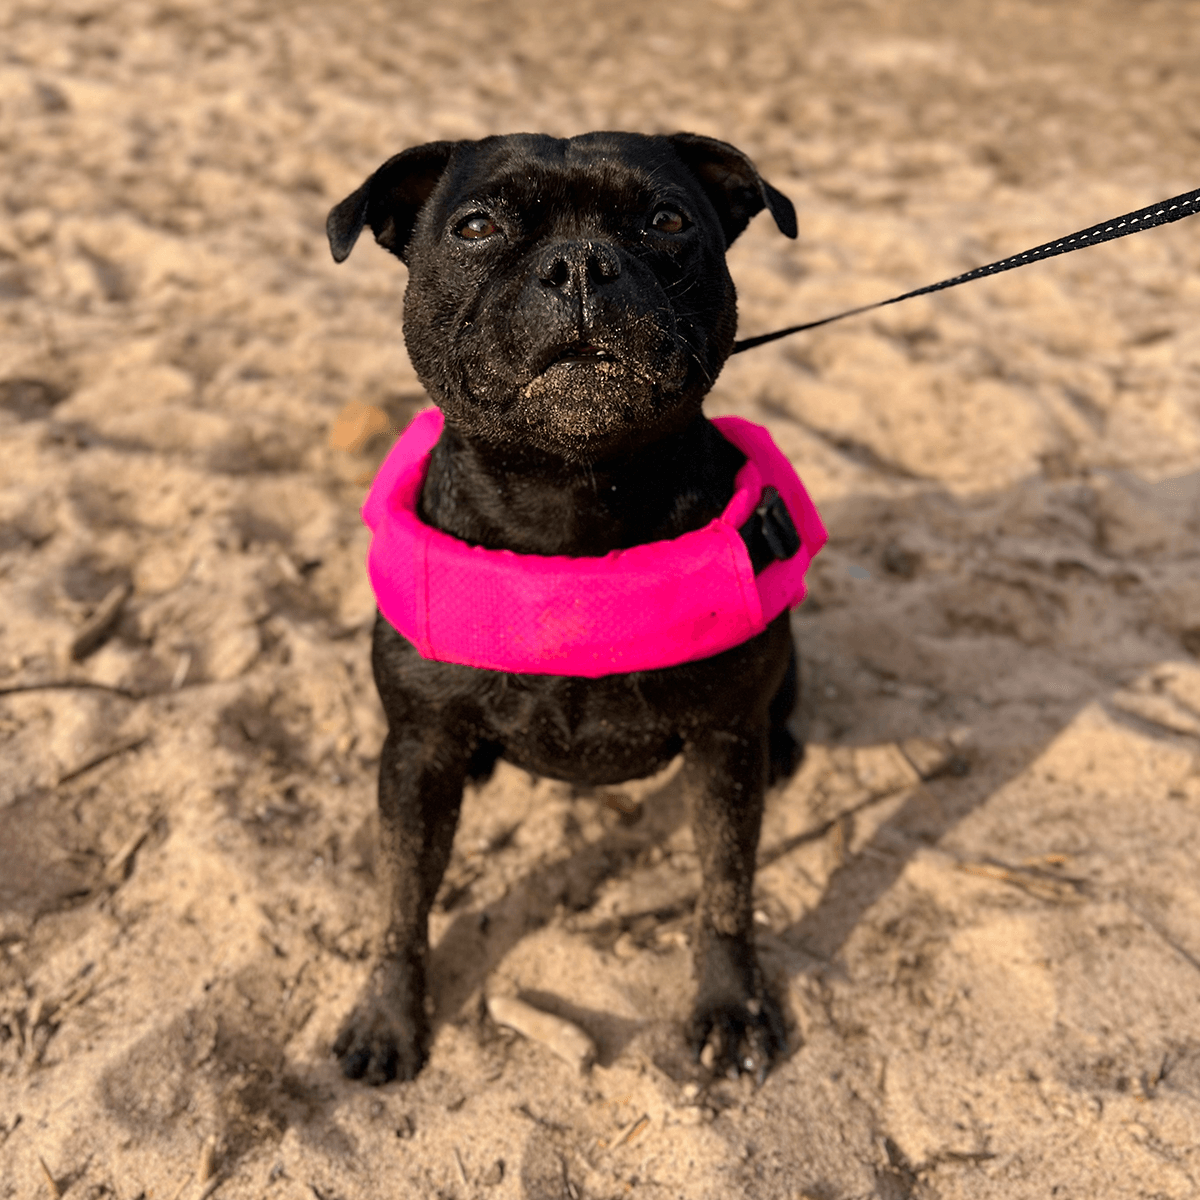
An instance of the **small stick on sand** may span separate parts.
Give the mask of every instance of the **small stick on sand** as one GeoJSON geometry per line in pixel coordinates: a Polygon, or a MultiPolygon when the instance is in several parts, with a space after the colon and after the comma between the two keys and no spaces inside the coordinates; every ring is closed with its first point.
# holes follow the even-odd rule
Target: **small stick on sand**
{"type": "Polygon", "coordinates": [[[182,653],[171,681],[171,690],[179,690],[185,682],[192,659],[191,653],[186,651],[182,653]]]}
{"type": "Polygon", "coordinates": [[[640,1118],[633,1123],[629,1127],[613,1145],[613,1149],[632,1141],[641,1133],[650,1122],[650,1118],[649,1114],[643,1114],[640,1118]]]}
{"type": "Polygon", "coordinates": [[[59,776],[57,783],[58,787],[72,781],[95,768],[122,754],[137,750],[149,740],[149,735],[143,735],[119,743],[103,751],[70,770],[59,776]]]}
{"type": "Polygon", "coordinates": [[[91,617],[86,621],[73,640],[70,652],[71,659],[78,662],[88,657],[103,645],[114,629],[124,605],[132,591],[130,583],[121,583],[113,587],[100,602],[91,617]]]}
{"type": "Polygon", "coordinates": [[[570,1200],[578,1200],[579,1196],[579,1191],[571,1181],[569,1177],[568,1165],[565,1157],[560,1155],[560,1163],[562,1171],[564,1192],[570,1200]]]}
{"type": "Polygon", "coordinates": [[[60,1200],[62,1192],[57,1182],[48,1167],[44,1159],[38,1154],[38,1160],[40,1167],[53,1200],[60,1200]]]}
{"type": "Polygon", "coordinates": [[[960,869],[966,873],[997,880],[1018,888],[1040,899],[1062,903],[1079,903],[1084,902],[1083,881],[1065,877],[1052,876],[1047,873],[1008,867],[1004,864],[989,862],[966,862],[960,864],[960,869]]]}
{"type": "Polygon", "coordinates": [[[488,1010],[494,1020],[515,1030],[528,1038],[544,1045],[582,1073],[596,1060],[596,1047],[590,1037],[580,1028],[562,1018],[536,1008],[514,997],[494,996],[488,999],[488,1010]]]}
{"type": "Polygon", "coordinates": [[[152,831],[159,814],[157,809],[152,809],[140,828],[113,856],[104,868],[104,876],[107,882],[116,885],[124,881],[131,872],[134,857],[152,831]]]}
{"type": "Polygon", "coordinates": [[[202,1145],[198,1162],[197,1173],[199,1181],[203,1183],[208,1181],[214,1174],[216,1155],[216,1140],[215,1136],[210,1135],[202,1145]]]}
{"type": "Polygon", "coordinates": [[[194,1171],[189,1171],[170,1200],[179,1200],[185,1189],[191,1181],[194,1175],[194,1171]]]}
{"type": "Polygon", "coordinates": [[[132,700],[139,700],[145,698],[142,693],[130,689],[88,680],[80,680],[64,679],[7,686],[0,689],[0,695],[6,695],[49,690],[96,690],[108,692],[132,700]]]}

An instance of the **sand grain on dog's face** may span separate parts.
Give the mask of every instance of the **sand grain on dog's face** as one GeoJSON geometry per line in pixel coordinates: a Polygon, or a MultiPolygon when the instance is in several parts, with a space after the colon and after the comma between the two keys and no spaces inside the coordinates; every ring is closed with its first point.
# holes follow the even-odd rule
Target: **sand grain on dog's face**
{"type": "Polygon", "coordinates": [[[342,1082],[327,1052],[338,1020],[362,979],[375,916],[371,816],[382,721],[368,678],[369,591],[357,504],[390,439],[369,420],[356,450],[326,444],[345,404],[371,405],[394,431],[424,400],[398,335],[404,272],[367,245],[349,272],[330,264],[321,228],[330,205],[393,147],[514,130],[693,129],[741,145],[798,206],[800,238],[786,243],[761,216],[730,252],[743,336],[897,293],[1193,187],[1195,18],[1188,5],[794,5],[722,2],[693,6],[456,4],[422,14],[410,6],[119,5],[99,0],[0,13],[0,153],[0,689],[72,677],[103,687],[0,694],[0,1195],[43,1195],[42,1159],[65,1196],[174,1196],[212,1137],[218,1197],[327,1196],[876,1196],[1192,1195],[1200,1098],[1197,688],[1200,431],[1196,233],[1187,222],[787,340],[731,361],[704,410],[761,420],[798,465],[833,533],[795,626],[806,655],[807,762],[794,785],[769,803],[755,897],[760,954],[785,1000],[795,1051],[758,1092],[694,1076],[678,1032],[691,991],[688,918],[699,874],[676,775],[588,798],[506,768],[472,796],[433,922],[434,1061],[417,1084],[370,1093],[342,1082]],[[493,988],[580,1026],[598,1048],[589,1077],[484,1015],[493,988]],[[104,643],[73,665],[69,647],[116,585],[133,585],[104,643]]]}

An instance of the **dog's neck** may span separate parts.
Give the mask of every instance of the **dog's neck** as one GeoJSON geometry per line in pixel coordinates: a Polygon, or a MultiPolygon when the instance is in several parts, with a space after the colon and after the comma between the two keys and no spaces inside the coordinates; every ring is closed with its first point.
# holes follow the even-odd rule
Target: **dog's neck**
{"type": "Polygon", "coordinates": [[[485,548],[544,555],[599,556],[618,549],[677,536],[703,526],[722,512],[733,493],[735,476],[745,459],[701,414],[681,431],[670,433],[626,456],[593,463],[573,463],[534,451],[523,453],[466,437],[447,425],[433,450],[418,509],[422,520],[450,535],[485,548]]]}

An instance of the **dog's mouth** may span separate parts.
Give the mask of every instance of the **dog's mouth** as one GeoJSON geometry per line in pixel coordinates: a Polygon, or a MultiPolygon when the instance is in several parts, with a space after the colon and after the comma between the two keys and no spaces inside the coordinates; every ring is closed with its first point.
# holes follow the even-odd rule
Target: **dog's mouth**
{"type": "Polygon", "coordinates": [[[574,368],[592,366],[604,363],[615,363],[619,361],[618,357],[608,349],[591,341],[579,341],[553,351],[544,358],[540,374],[554,367],[574,368]]]}
{"type": "Polygon", "coordinates": [[[641,328],[614,328],[591,336],[591,330],[544,345],[529,364],[530,375],[520,388],[519,416],[530,426],[526,436],[541,448],[576,461],[600,457],[637,443],[640,435],[656,430],[676,401],[674,388],[683,382],[687,362],[678,354],[664,353],[662,331],[648,318],[641,328]]]}

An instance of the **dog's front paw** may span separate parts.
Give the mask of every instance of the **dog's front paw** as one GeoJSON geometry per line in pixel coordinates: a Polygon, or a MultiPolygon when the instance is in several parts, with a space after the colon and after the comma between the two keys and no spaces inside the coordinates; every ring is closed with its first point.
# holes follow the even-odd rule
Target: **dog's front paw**
{"type": "Polygon", "coordinates": [[[689,1041],[697,1061],[711,1062],[713,1072],[734,1077],[743,1073],[753,1075],[760,1084],[774,1062],[786,1052],[787,1042],[784,1020],[777,1002],[761,984],[761,974],[750,948],[737,939],[711,938],[706,948],[700,986],[688,1029],[689,1041]]]}
{"type": "Polygon", "coordinates": [[[711,1068],[715,1074],[724,1074],[732,1078],[740,1074],[751,1074],[760,1085],[773,1064],[787,1051],[786,1031],[781,1011],[771,996],[764,992],[760,996],[743,1000],[727,999],[706,1003],[703,997],[698,1000],[688,1027],[689,1042],[697,1061],[707,1061],[706,1049],[711,1047],[711,1068]]]}
{"type": "Polygon", "coordinates": [[[377,966],[357,1003],[343,1023],[332,1048],[346,1077],[377,1085],[396,1079],[413,1080],[426,1062],[429,1036],[428,1021],[424,1010],[423,989],[414,985],[411,975],[391,962],[377,966]]]}

